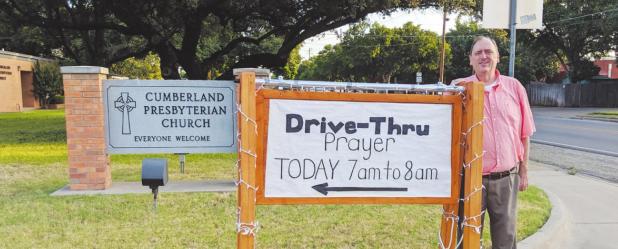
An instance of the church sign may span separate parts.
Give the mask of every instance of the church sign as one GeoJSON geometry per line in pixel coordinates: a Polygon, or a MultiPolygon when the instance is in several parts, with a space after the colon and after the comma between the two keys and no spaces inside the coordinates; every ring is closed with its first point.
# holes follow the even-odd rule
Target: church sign
{"type": "Polygon", "coordinates": [[[235,86],[233,81],[193,81],[171,80],[162,81],[124,80],[106,80],[104,84],[105,126],[107,148],[109,153],[203,153],[236,152],[236,125],[235,86]]]}

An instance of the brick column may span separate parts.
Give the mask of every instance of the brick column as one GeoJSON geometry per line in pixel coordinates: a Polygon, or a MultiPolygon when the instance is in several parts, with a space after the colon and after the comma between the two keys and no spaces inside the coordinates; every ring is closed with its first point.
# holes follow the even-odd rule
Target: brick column
{"type": "Polygon", "coordinates": [[[67,138],[70,190],[99,190],[109,188],[111,184],[111,172],[109,156],[106,152],[104,125],[103,88],[102,81],[107,78],[108,72],[107,68],[91,66],[69,66],[60,68],[63,78],[65,97],[65,114],[67,138]]]}

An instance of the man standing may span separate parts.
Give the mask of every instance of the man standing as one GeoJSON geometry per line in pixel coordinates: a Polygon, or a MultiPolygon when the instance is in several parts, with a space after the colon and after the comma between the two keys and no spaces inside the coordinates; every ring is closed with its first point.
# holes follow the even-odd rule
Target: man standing
{"type": "Polygon", "coordinates": [[[457,84],[463,82],[481,82],[485,84],[484,99],[483,145],[484,152],[483,159],[483,196],[482,210],[489,213],[492,244],[492,249],[516,249],[517,192],[526,190],[528,183],[528,166],[529,138],[536,131],[525,89],[517,79],[501,75],[496,68],[499,58],[499,53],[495,41],[488,37],[478,36],[473,42],[469,57],[470,64],[475,74],[466,78],[454,80],[452,84],[457,84]]]}

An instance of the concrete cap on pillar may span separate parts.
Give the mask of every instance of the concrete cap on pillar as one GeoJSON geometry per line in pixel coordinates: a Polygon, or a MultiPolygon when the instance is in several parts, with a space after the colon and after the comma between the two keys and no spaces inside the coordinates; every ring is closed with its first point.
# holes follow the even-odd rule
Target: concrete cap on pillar
{"type": "Polygon", "coordinates": [[[108,68],[96,66],[65,66],[61,67],[61,73],[64,74],[102,74],[106,75],[110,73],[109,72],[108,68]]]}
{"type": "Polygon", "coordinates": [[[233,70],[233,74],[236,78],[237,77],[243,72],[255,72],[256,76],[256,78],[269,78],[270,76],[270,70],[265,68],[236,68],[234,69],[233,70]]]}

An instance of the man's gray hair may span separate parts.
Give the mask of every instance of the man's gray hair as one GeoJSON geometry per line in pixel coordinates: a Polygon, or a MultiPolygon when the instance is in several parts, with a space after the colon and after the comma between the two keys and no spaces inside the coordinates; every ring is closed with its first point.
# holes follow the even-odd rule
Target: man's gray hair
{"type": "Polygon", "coordinates": [[[476,43],[483,39],[488,39],[493,45],[496,51],[499,55],[499,52],[497,44],[493,38],[486,36],[480,35],[475,37],[470,48],[469,55],[472,55],[473,49],[476,43]]]}

